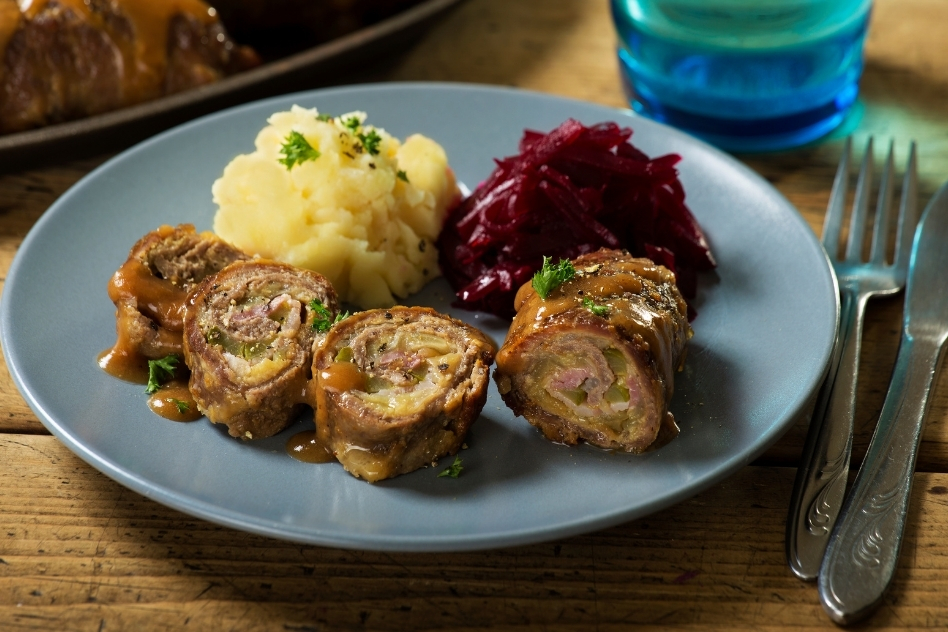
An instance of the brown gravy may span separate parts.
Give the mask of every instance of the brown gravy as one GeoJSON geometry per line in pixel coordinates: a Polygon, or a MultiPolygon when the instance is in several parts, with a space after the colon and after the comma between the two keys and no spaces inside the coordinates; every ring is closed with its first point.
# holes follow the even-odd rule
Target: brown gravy
{"type": "Polygon", "coordinates": [[[0,52],[5,51],[8,44],[11,38],[18,27],[21,19],[21,11],[16,0],[0,0],[0,52]]]}
{"type": "MultiPolygon", "coordinates": [[[[656,289],[669,282],[674,282],[674,278],[666,271],[647,259],[633,259],[579,267],[575,277],[559,286],[543,300],[528,282],[518,290],[515,299],[516,316],[507,335],[507,341],[527,337],[531,331],[542,330],[550,319],[573,309],[585,310],[584,299],[592,300],[595,305],[608,308],[608,318],[604,322],[623,330],[638,332],[646,344],[658,343],[658,339],[652,329],[641,325],[655,320],[655,313],[637,303],[624,300],[624,296],[654,294],[654,301],[662,298],[656,289]]],[[[498,366],[506,365],[511,372],[523,371],[525,358],[513,351],[513,347],[504,345],[498,353],[496,359],[498,366]]]]}
{"type": "Polygon", "coordinates": [[[97,359],[98,365],[108,374],[119,379],[133,383],[146,384],[148,380],[148,365],[147,358],[124,346],[118,341],[115,346],[100,353],[97,359]]]}
{"type": "Polygon", "coordinates": [[[336,460],[330,449],[319,438],[315,429],[298,433],[289,439],[285,445],[285,449],[288,455],[297,460],[308,463],[328,463],[336,460]]]}
{"type": "Polygon", "coordinates": [[[199,410],[188,388],[188,380],[177,378],[166,383],[156,392],[151,395],[148,401],[148,407],[156,414],[166,419],[179,422],[188,422],[200,419],[203,415],[199,410]]]}
{"type": "Polygon", "coordinates": [[[136,257],[130,257],[115,273],[108,284],[108,295],[115,304],[124,299],[134,299],[138,310],[158,323],[163,328],[174,331],[182,332],[185,309],[186,291],[167,280],[156,276],[146,264],[136,257]]]}
{"type": "Polygon", "coordinates": [[[366,391],[366,375],[359,368],[356,364],[349,362],[334,362],[326,368],[320,371],[319,377],[321,385],[327,388],[331,388],[342,392],[354,390],[366,391]]]}

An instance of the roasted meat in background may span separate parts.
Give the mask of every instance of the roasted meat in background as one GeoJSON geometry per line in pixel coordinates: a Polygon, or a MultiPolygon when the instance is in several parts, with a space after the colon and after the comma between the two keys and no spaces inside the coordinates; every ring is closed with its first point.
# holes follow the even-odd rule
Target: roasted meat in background
{"type": "Polygon", "coordinates": [[[394,307],[357,313],[334,326],[314,361],[316,425],[319,443],[327,447],[352,475],[373,482],[412,471],[458,451],[470,427],[486,403],[489,369],[495,351],[494,344],[477,329],[427,308],[394,307]]]}
{"type": "Polygon", "coordinates": [[[102,368],[120,378],[142,381],[147,374],[147,360],[182,354],[182,342],[186,296],[194,285],[233,262],[248,257],[210,232],[196,233],[193,225],[183,224],[176,227],[165,225],[141,238],[131,249],[127,260],[112,277],[108,286],[109,297],[116,306],[117,341],[114,347],[100,358],[102,368]]]}
{"type": "Polygon", "coordinates": [[[254,67],[261,62],[252,49],[234,44],[213,9],[200,0],[36,0],[30,1],[0,0],[0,49],[3,61],[0,77],[0,133],[14,132],[98,114],[214,82],[228,75],[254,67]]]}
{"type": "Polygon", "coordinates": [[[667,409],[672,396],[674,373],[683,362],[686,343],[691,335],[686,305],[669,270],[646,259],[633,258],[625,252],[605,249],[574,259],[575,276],[542,298],[529,283],[521,287],[514,302],[517,313],[498,356],[494,379],[505,402],[518,415],[522,415],[552,441],[575,445],[580,439],[604,448],[641,453],[655,442],[663,425],[673,428],[673,420],[667,409]]]}
{"type": "Polygon", "coordinates": [[[322,340],[338,312],[337,295],[328,281],[319,274],[276,262],[255,260],[236,262],[204,280],[188,296],[184,327],[184,357],[191,371],[190,390],[199,408],[212,422],[227,424],[230,435],[246,439],[264,438],[280,432],[296,418],[306,404],[306,392],[311,373],[314,345],[322,340]]]}

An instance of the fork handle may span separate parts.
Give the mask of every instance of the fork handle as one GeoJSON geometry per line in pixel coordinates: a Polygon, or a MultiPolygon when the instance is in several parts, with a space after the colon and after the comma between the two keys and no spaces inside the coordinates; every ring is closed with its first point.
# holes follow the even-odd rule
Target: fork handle
{"type": "Polygon", "coordinates": [[[925,416],[929,406],[931,389],[941,360],[944,339],[916,338],[903,334],[888,393],[865,459],[830,542],[819,578],[819,592],[824,608],[834,621],[843,624],[852,623],[871,613],[882,597],[894,574],[906,521],[914,469],[925,416]]]}
{"type": "Polygon", "coordinates": [[[810,581],[817,578],[827,545],[845,496],[853,436],[855,402],[864,313],[868,295],[855,288],[841,286],[840,327],[830,367],[819,393],[811,419],[800,467],[797,472],[787,520],[786,550],[789,567],[799,578],[810,581]]]}

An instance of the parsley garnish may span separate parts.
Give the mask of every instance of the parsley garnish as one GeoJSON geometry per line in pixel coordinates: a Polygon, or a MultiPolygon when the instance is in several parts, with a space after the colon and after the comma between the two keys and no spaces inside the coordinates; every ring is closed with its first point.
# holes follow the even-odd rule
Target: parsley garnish
{"type": "Polygon", "coordinates": [[[157,360],[148,360],[149,375],[145,393],[151,394],[157,392],[162,384],[173,378],[179,358],[175,355],[169,355],[165,357],[157,360]]]}
{"type": "Polygon", "coordinates": [[[354,135],[358,130],[362,123],[357,117],[353,116],[343,121],[343,125],[350,130],[354,135]]]}
{"type": "Polygon", "coordinates": [[[443,477],[458,478],[463,469],[462,462],[460,457],[456,457],[453,463],[449,467],[438,474],[438,477],[443,477]]]}
{"type": "Polygon", "coordinates": [[[333,318],[330,310],[323,305],[319,299],[313,299],[309,305],[316,315],[312,324],[312,328],[322,333],[328,331],[333,325],[342,321],[350,316],[350,312],[340,313],[333,318]]]}
{"type": "Polygon", "coordinates": [[[331,327],[334,321],[331,311],[323,305],[319,299],[313,299],[309,305],[310,309],[314,312],[315,316],[311,327],[321,333],[328,331],[331,327]]]}
{"type": "Polygon", "coordinates": [[[378,146],[382,139],[373,128],[366,134],[357,134],[357,136],[362,143],[366,151],[371,155],[379,155],[379,150],[378,146]]]}
{"type": "Polygon", "coordinates": [[[324,114],[318,114],[316,118],[317,118],[318,121],[325,122],[330,122],[334,118],[332,115],[323,113],[324,114]]]}
{"type": "Polygon", "coordinates": [[[190,410],[190,406],[187,402],[173,398],[168,398],[167,402],[168,401],[175,404],[179,413],[182,414],[187,412],[190,410]]]}
{"type": "Polygon", "coordinates": [[[284,158],[278,159],[280,163],[285,165],[289,171],[294,165],[303,163],[308,160],[315,160],[321,155],[319,151],[312,147],[302,134],[296,131],[291,131],[284,141],[280,151],[284,158]]]}
{"type": "Polygon", "coordinates": [[[603,317],[607,315],[609,310],[607,306],[597,305],[590,298],[586,297],[587,298],[583,298],[583,306],[590,310],[594,315],[603,317]]]}
{"type": "Polygon", "coordinates": [[[402,180],[407,183],[409,182],[406,172],[402,170],[398,170],[396,174],[397,178],[402,180]]]}
{"type": "Polygon", "coordinates": [[[360,142],[365,151],[372,155],[379,155],[379,145],[382,139],[374,129],[370,129],[367,133],[362,132],[362,123],[357,117],[353,116],[341,122],[360,142]]]}
{"type": "Polygon", "coordinates": [[[559,263],[554,266],[551,262],[551,258],[544,256],[542,268],[534,276],[532,282],[532,286],[539,296],[544,300],[553,290],[563,283],[573,278],[575,274],[575,270],[570,261],[561,259],[559,263]]]}

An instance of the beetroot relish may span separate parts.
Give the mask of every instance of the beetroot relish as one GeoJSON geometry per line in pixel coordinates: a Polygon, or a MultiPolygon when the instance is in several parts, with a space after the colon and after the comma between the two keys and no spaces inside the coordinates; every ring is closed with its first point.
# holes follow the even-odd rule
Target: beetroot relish
{"type": "Polygon", "coordinates": [[[450,212],[438,241],[440,269],[458,295],[457,305],[506,317],[514,316],[513,301],[516,292],[542,265],[542,256],[570,259],[602,247],[625,248],[635,256],[645,256],[675,271],[681,292],[687,299],[695,296],[697,272],[716,266],[703,233],[684,202],[685,195],[674,168],[681,156],[673,154],[650,159],[628,142],[633,130],[609,122],[586,127],[571,118],[547,134],[526,130],[519,144],[520,154],[496,161],[497,167],[487,180],[450,212]]]}

